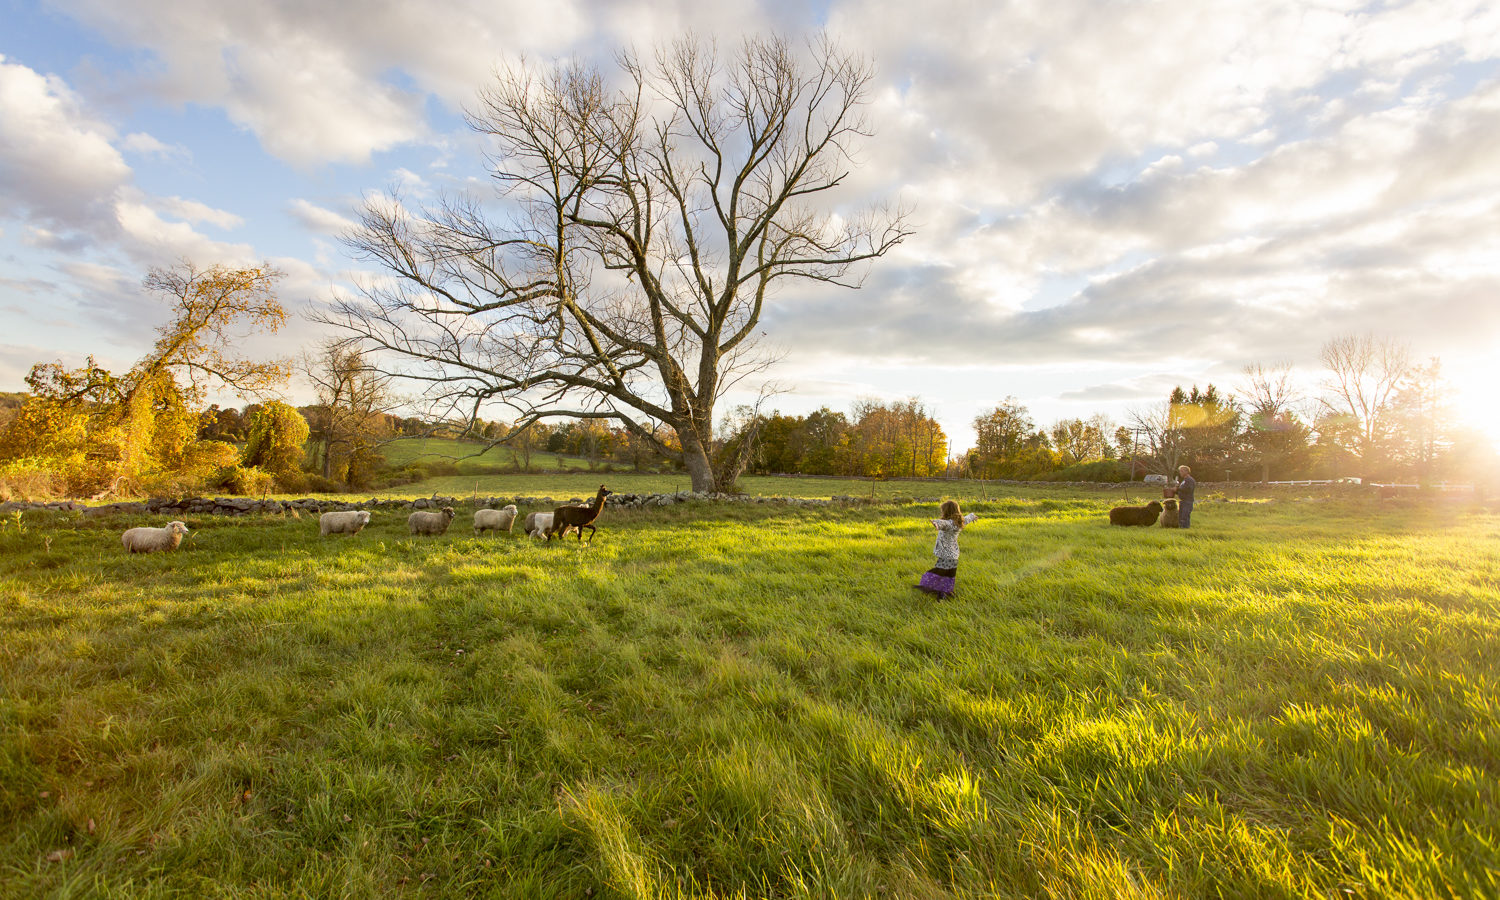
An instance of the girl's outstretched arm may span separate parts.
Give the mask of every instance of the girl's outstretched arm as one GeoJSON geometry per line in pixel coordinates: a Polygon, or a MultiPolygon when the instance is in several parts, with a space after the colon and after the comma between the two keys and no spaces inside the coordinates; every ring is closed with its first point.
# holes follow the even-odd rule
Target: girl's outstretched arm
{"type": "Polygon", "coordinates": [[[971,524],[979,519],[978,515],[974,513],[964,515],[963,520],[966,525],[971,524]]]}

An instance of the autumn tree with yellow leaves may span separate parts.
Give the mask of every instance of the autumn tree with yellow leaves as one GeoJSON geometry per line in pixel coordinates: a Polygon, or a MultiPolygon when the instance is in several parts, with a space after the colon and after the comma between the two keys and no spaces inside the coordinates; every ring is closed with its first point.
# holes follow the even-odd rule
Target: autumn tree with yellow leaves
{"type": "Polygon", "coordinates": [[[167,300],[173,317],[160,328],[152,350],[123,375],[115,375],[89,359],[84,367],[69,370],[60,362],[36,364],[26,379],[31,395],[0,433],[0,483],[11,493],[98,497],[171,489],[199,482],[238,460],[239,452],[231,444],[197,440],[202,401],[211,386],[246,396],[266,395],[285,381],[291,369],[285,360],[249,360],[235,353],[236,344],[254,332],[279,330],[287,316],[273,289],[283,274],[267,264],[243,269],[217,265],[201,269],[188,261],[149,271],[143,283],[146,290],[167,300]]]}

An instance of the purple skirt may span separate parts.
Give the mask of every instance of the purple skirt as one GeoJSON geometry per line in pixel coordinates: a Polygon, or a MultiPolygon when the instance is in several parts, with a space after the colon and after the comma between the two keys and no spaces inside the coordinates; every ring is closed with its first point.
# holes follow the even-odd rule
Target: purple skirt
{"type": "Polygon", "coordinates": [[[918,585],[924,591],[946,597],[954,592],[956,585],[956,568],[933,568],[924,573],[918,585]]]}

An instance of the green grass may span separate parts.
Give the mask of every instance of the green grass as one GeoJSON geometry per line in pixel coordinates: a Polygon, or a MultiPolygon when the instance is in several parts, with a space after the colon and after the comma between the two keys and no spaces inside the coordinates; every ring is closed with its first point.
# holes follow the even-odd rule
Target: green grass
{"type": "MultiPolygon", "coordinates": [[[[487,472],[499,467],[519,466],[519,456],[507,446],[496,446],[486,449],[482,443],[439,438],[402,438],[382,444],[381,451],[390,465],[398,467],[414,462],[453,462],[461,473],[487,472]]],[[[558,469],[560,459],[564,467],[583,469],[589,467],[589,459],[537,451],[532,453],[531,464],[533,468],[548,471],[558,469]]]]}
{"type": "Polygon", "coordinates": [[[984,517],[965,532],[958,596],[939,603],[908,587],[932,561],[929,505],[817,508],[697,504],[640,512],[606,511],[595,543],[536,545],[517,534],[472,538],[465,513],[443,538],[408,538],[399,516],[381,516],[360,536],[319,540],[312,518],[203,518],[178,554],[126,556],[116,522],[32,514],[0,531],[0,895],[119,897],[1471,897],[1500,895],[1500,516],[1485,511],[1344,503],[1202,503],[1192,532],[1107,528],[1104,499],[1056,492],[969,505],[984,517]]]}
{"type": "MultiPolygon", "coordinates": [[[[587,497],[593,495],[601,483],[620,493],[669,493],[692,490],[688,474],[640,474],[624,472],[548,473],[535,474],[441,476],[373,492],[382,497],[424,497],[435,493],[448,496],[551,496],[555,498],[587,497]]],[[[750,496],[816,498],[843,496],[882,500],[909,500],[915,498],[954,498],[965,501],[1021,496],[1037,489],[965,480],[884,481],[812,477],[758,476],[741,476],[738,487],[750,496]]],[[[1059,496],[1123,498],[1123,491],[1104,494],[1089,488],[1046,488],[1059,496]]],[[[1137,484],[1131,494],[1136,499],[1160,496],[1160,489],[1137,484]]]]}
{"type": "MultiPolygon", "coordinates": [[[[437,476],[364,494],[384,497],[467,496],[524,496],[564,498],[592,496],[601,482],[618,492],[641,493],[669,493],[691,490],[691,478],[685,473],[652,474],[629,471],[559,471],[558,460],[569,470],[589,470],[589,459],[534,452],[532,462],[534,473],[494,474],[495,467],[516,465],[510,449],[496,446],[480,456],[468,457],[483,445],[436,438],[405,438],[387,443],[382,449],[393,468],[413,462],[456,462],[459,475],[437,476]]],[[[846,495],[885,500],[951,496],[965,501],[1017,494],[1015,490],[994,484],[971,481],[879,481],[864,479],[746,475],[739,480],[739,488],[749,495],[816,498],[846,495]]],[[[1133,493],[1136,498],[1159,495],[1159,490],[1138,484],[1133,493]]]]}

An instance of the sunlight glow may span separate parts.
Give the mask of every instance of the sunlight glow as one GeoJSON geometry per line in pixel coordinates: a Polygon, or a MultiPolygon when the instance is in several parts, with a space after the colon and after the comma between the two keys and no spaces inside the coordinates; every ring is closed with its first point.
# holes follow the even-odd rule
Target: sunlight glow
{"type": "Polygon", "coordinates": [[[1454,365],[1453,369],[1445,374],[1453,388],[1452,396],[1455,425],[1474,429],[1485,435],[1493,446],[1500,450],[1500,346],[1496,346],[1494,353],[1486,358],[1473,358],[1454,365]]]}

